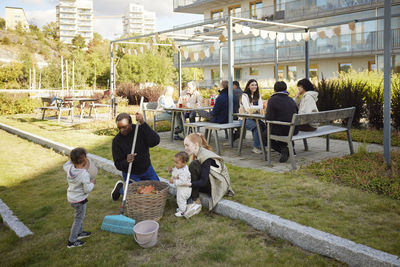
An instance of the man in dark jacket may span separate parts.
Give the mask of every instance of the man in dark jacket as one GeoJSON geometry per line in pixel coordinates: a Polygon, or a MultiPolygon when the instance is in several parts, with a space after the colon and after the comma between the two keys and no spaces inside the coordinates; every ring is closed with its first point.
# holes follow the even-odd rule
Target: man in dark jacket
{"type": "MultiPolygon", "coordinates": [[[[291,122],[293,114],[298,113],[298,108],[296,104],[293,99],[289,97],[286,83],[282,81],[275,82],[274,89],[275,92],[268,101],[265,119],[267,120],[276,121],[291,122]]],[[[271,140],[271,147],[280,154],[279,162],[286,162],[289,157],[289,153],[287,143],[274,140],[271,140]]],[[[283,136],[287,136],[289,132],[289,126],[271,124],[271,134],[283,136]]],[[[294,134],[297,134],[298,130],[296,129],[294,134]]]]}
{"type": "MultiPolygon", "coordinates": [[[[130,178],[135,181],[148,180],[159,180],[157,175],[152,166],[150,158],[149,148],[157,146],[160,142],[160,137],[148,124],[144,122],[143,115],[139,113],[136,113],[136,119],[138,124],[132,124],[132,120],[130,115],[126,113],[121,113],[116,117],[116,122],[119,132],[114,138],[112,142],[112,153],[115,167],[122,172],[125,181],[127,177],[128,167],[130,162],[133,162],[130,178]],[[134,154],[131,154],[135,128],[139,126],[134,154]]],[[[123,182],[118,180],[111,194],[113,200],[117,200],[123,192],[123,182]]]]}

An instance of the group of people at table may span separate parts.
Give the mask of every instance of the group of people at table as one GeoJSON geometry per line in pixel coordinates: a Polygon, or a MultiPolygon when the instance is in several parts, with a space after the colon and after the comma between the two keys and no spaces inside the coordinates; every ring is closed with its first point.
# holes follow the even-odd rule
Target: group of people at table
{"type": "MultiPolygon", "coordinates": [[[[247,82],[243,92],[237,80],[233,82],[233,113],[248,114],[261,114],[265,116],[265,120],[291,122],[293,114],[297,113],[301,114],[305,113],[318,112],[316,103],[318,99],[318,92],[316,92],[312,83],[307,79],[303,79],[297,82],[298,92],[293,99],[289,97],[286,83],[282,81],[276,82],[274,86],[274,93],[269,100],[263,101],[258,83],[255,79],[251,79],[247,82]]],[[[228,81],[222,81],[220,85],[219,95],[216,99],[215,104],[210,112],[203,110],[193,110],[184,112],[183,120],[189,118],[189,122],[194,122],[197,115],[207,121],[223,124],[229,122],[228,111],[229,102],[228,93],[228,81]]],[[[197,89],[195,82],[188,82],[186,89],[182,93],[179,103],[183,102],[186,107],[190,108],[194,108],[202,105],[203,101],[201,96],[197,89]]],[[[252,132],[253,140],[253,147],[252,152],[258,154],[262,153],[261,146],[266,144],[266,126],[264,122],[259,121],[262,133],[263,144],[260,143],[255,119],[245,119],[245,125],[246,129],[252,132]]],[[[172,96],[174,91],[174,87],[166,87],[163,94],[158,99],[158,109],[160,110],[177,107],[172,96]]],[[[271,140],[271,148],[280,153],[280,162],[286,162],[289,157],[287,143],[271,140]]],[[[179,113],[175,113],[175,119],[174,140],[183,140],[180,134],[184,131],[182,119],[179,113]]],[[[271,134],[278,135],[287,135],[289,130],[289,126],[275,125],[271,125],[271,134]]],[[[172,113],[167,111],[157,115],[158,119],[167,120],[171,120],[172,113]]],[[[296,129],[304,131],[314,131],[316,128],[312,125],[304,125],[296,129]]],[[[233,135],[234,140],[240,137],[239,130],[236,130],[233,135]]]]}
{"type": "MultiPolygon", "coordinates": [[[[170,182],[175,184],[177,189],[177,199],[178,207],[174,216],[188,218],[200,212],[202,208],[199,197],[199,192],[209,194],[209,210],[213,209],[220,200],[227,194],[233,195],[229,174],[222,157],[214,153],[201,133],[192,133],[183,138],[178,135],[184,130],[180,117],[174,133],[184,140],[184,150],[174,156],[174,168],[168,168],[172,175],[170,182]]],[[[119,132],[114,138],[112,144],[112,152],[114,163],[117,169],[121,171],[126,182],[129,163],[133,162],[133,169],[129,178],[130,183],[146,180],[160,180],[151,163],[149,149],[156,146],[160,143],[160,136],[145,122],[142,114],[136,113],[137,124],[133,124],[131,116],[126,113],[121,113],[116,117],[116,122],[119,132]],[[135,127],[139,127],[136,146],[133,155],[131,151],[135,127]]],[[[318,111],[316,104],[318,94],[309,80],[303,79],[298,82],[298,94],[294,99],[290,98],[285,81],[275,82],[274,89],[275,93],[271,97],[266,105],[261,98],[257,81],[251,78],[247,83],[244,91],[241,90],[238,82],[234,81],[234,111],[260,113],[265,112],[265,119],[290,122],[294,113],[306,113],[318,111]]],[[[228,123],[228,81],[222,81],[219,93],[212,110],[208,112],[190,111],[183,116],[194,122],[197,114],[209,121],[217,123],[228,123]]],[[[194,83],[190,82],[183,94],[186,98],[186,106],[194,107],[203,100],[194,83]]],[[[162,96],[158,99],[158,103],[161,108],[176,107],[172,96],[174,88],[166,87],[162,96]]],[[[247,120],[245,127],[253,133],[253,153],[260,153],[260,145],[257,133],[255,120],[247,120]]],[[[271,142],[271,147],[280,153],[280,162],[286,162],[289,158],[287,143],[271,142]]],[[[118,200],[123,193],[123,181],[118,181],[111,193],[112,200],[118,200]]],[[[288,135],[288,127],[278,125],[271,130],[272,134],[288,135]]],[[[316,129],[311,125],[306,125],[300,130],[311,131],[316,129]]],[[[158,115],[171,120],[171,113],[165,112],[158,115]]]]}

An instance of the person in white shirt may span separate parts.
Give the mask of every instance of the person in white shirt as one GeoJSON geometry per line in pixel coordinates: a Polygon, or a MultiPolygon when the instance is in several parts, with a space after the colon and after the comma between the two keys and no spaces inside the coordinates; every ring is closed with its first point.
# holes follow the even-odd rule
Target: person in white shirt
{"type": "MultiPolygon", "coordinates": [[[[318,112],[318,109],[316,103],[318,100],[318,92],[316,92],[312,83],[307,79],[305,78],[297,82],[298,93],[294,99],[299,109],[298,114],[303,114],[307,113],[318,112]]],[[[319,124],[310,124],[312,125],[306,124],[308,125],[301,125],[297,128],[301,131],[315,131],[319,124]]]]}
{"type": "Polygon", "coordinates": [[[175,167],[173,168],[169,167],[169,171],[171,174],[170,183],[173,183],[176,187],[176,195],[178,207],[175,214],[176,217],[183,217],[186,211],[187,207],[187,201],[190,197],[192,192],[192,188],[187,186],[187,185],[191,183],[191,175],[187,163],[189,159],[189,155],[185,151],[181,151],[176,154],[174,158],[174,163],[175,167]]]}
{"type": "MultiPolygon", "coordinates": [[[[190,108],[194,108],[200,106],[202,103],[202,98],[201,94],[197,91],[196,84],[193,82],[188,82],[187,87],[187,89],[182,92],[182,96],[187,98],[186,99],[186,106],[190,108]]],[[[188,117],[190,122],[195,122],[196,113],[197,112],[193,110],[184,113],[184,117],[186,120],[188,117]]]]}
{"type": "MultiPolygon", "coordinates": [[[[176,106],[174,101],[172,97],[173,96],[174,88],[170,86],[167,86],[164,90],[163,94],[158,98],[158,103],[157,110],[162,110],[166,108],[175,108],[176,106]]],[[[174,139],[177,140],[183,140],[183,137],[179,136],[180,135],[178,134],[183,132],[183,123],[178,111],[175,114],[175,123],[176,123],[174,131],[175,134],[174,139]]],[[[165,112],[156,115],[159,120],[171,120],[172,117],[171,112],[165,112]]]]}
{"type": "MultiPolygon", "coordinates": [[[[249,113],[259,113],[263,108],[263,102],[259,92],[259,87],[257,81],[254,79],[250,79],[247,83],[243,94],[242,94],[240,106],[240,112],[249,113]]],[[[253,138],[253,147],[252,152],[257,154],[261,154],[262,152],[257,129],[256,121],[251,119],[246,119],[245,127],[252,132],[253,138]]]]}

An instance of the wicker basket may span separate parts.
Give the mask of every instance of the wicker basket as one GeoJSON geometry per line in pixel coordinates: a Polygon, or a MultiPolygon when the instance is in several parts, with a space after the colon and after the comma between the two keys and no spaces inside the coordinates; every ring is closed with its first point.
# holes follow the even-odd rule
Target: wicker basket
{"type": "Polygon", "coordinates": [[[126,206],[127,216],[136,220],[137,222],[145,220],[151,220],[158,221],[162,217],[164,210],[168,193],[168,189],[169,185],[166,183],[158,181],[141,181],[139,182],[134,182],[129,185],[128,192],[126,200],[126,206]],[[158,192],[157,194],[138,194],[137,192],[138,188],[143,185],[153,185],[158,192]]]}

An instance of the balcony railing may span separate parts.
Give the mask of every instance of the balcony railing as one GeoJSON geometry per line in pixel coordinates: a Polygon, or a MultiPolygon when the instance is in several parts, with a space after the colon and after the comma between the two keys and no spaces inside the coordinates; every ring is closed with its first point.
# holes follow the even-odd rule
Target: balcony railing
{"type": "MultiPolygon", "coordinates": [[[[280,10],[275,10],[275,5],[265,6],[255,9],[254,15],[250,16],[250,11],[247,9],[239,13],[234,14],[235,17],[248,18],[264,20],[275,20],[286,19],[293,20],[293,19],[317,17],[324,14],[325,15],[333,11],[336,13],[340,10],[344,10],[349,11],[349,9],[353,9],[362,6],[373,6],[378,3],[383,3],[383,0],[326,0],[322,5],[319,1],[300,0],[296,0],[281,4],[280,10]]],[[[174,0],[174,9],[187,7],[194,4],[199,5],[208,2],[213,2],[208,0],[174,0]]]]}
{"type": "MultiPolygon", "coordinates": [[[[375,54],[379,51],[383,51],[383,31],[374,32],[376,31],[356,34],[349,34],[322,39],[310,40],[309,45],[310,58],[316,57],[329,58],[340,56],[363,54],[375,54]]],[[[261,43],[263,44],[234,46],[234,56],[235,64],[257,62],[274,62],[275,48],[274,43],[261,43]]],[[[287,47],[278,48],[279,61],[286,61],[304,59],[304,45],[294,41],[286,44],[287,47]]],[[[196,62],[192,62],[188,59],[182,58],[182,65],[189,66],[199,67],[209,65],[219,65],[219,49],[215,49],[215,53],[205,58],[196,62]]],[[[392,29],[392,49],[400,49],[400,29],[392,29]]],[[[223,64],[227,64],[228,60],[227,48],[222,48],[222,56],[223,64]]],[[[200,47],[194,51],[203,51],[200,47]]],[[[176,64],[176,57],[174,61],[176,64]]]]}

